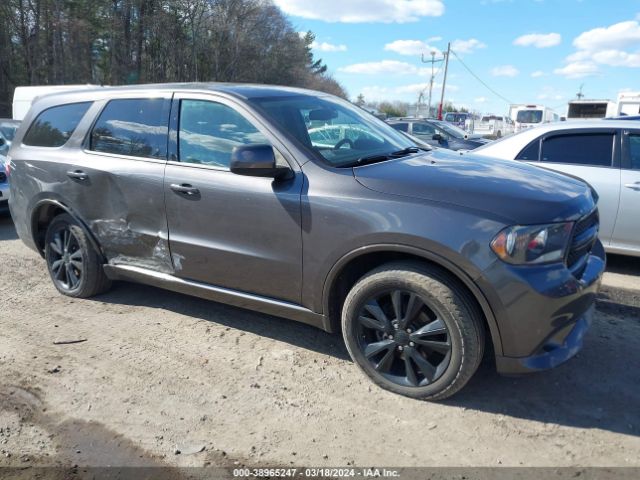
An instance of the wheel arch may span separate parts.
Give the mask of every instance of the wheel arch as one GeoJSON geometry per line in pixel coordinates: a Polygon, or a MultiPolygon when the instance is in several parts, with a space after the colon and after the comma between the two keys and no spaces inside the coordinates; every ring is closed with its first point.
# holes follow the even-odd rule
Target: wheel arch
{"type": "Polygon", "coordinates": [[[502,343],[495,315],[486,297],[480,288],[469,275],[451,261],[437,254],[414,247],[403,245],[379,244],[360,248],[345,255],[334,265],[327,275],[323,289],[323,308],[329,331],[336,332],[340,330],[340,324],[339,305],[355,282],[370,270],[389,262],[401,260],[412,260],[434,265],[442,269],[463,286],[477,303],[483,313],[485,326],[489,333],[495,354],[502,355],[502,343]]]}
{"type": "Polygon", "coordinates": [[[31,234],[33,241],[40,255],[44,257],[44,244],[47,227],[54,218],[59,215],[65,213],[71,216],[86,233],[88,238],[92,245],[104,260],[104,255],[97,240],[94,235],[80,216],[69,207],[60,201],[52,199],[42,199],[33,207],[30,222],[31,234]]]}

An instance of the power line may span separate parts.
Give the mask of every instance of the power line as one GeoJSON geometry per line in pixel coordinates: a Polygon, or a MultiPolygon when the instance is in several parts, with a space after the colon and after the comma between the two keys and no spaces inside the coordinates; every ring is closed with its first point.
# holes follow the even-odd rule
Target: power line
{"type": "Polygon", "coordinates": [[[476,75],[461,59],[455,52],[456,51],[451,50],[451,52],[466,70],[478,81],[490,91],[495,95],[503,100],[508,104],[512,104],[513,102],[497,92],[476,75]]]}

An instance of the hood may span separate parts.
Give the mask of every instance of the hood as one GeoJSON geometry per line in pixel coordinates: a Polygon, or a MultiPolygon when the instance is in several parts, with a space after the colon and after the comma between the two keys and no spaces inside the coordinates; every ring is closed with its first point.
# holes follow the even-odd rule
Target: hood
{"type": "Polygon", "coordinates": [[[411,197],[483,211],[514,224],[535,224],[574,220],[590,212],[595,204],[590,187],[583,181],[513,160],[501,160],[469,154],[462,155],[442,150],[427,153],[354,168],[354,175],[357,181],[369,189],[383,193],[411,197]]]}

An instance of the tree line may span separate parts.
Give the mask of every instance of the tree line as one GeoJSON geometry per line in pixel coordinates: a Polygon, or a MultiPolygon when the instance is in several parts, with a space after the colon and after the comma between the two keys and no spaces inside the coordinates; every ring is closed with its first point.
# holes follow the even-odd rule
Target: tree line
{"type": "Polygon", "coordinates": [[[117,85],[143,83],[208,81],[265,83],[307,87],[347,97],[344,88],[328,74],[322,60],[314,58],[311,46],[315,36],[311,32],[300,34],[272,0],[0,0],[0,116],[10,116],[13,89],[19,85],[86,84],[117,85]]]}

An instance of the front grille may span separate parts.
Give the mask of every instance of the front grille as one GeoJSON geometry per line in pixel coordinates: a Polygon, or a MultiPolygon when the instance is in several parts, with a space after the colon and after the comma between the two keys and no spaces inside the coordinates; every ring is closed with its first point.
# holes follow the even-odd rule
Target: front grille
{"type": "Polygon", "coordinates": [[[597,208],[589,214],[578,221],[574,228],[571,242],[567,258],[567,267],[576,277],[580,277],[584,271],[588,257],[597,239],[599,228],[599,216],[597,208]]]}
{"type": "Polygon", "coordinates": [[[0,172],[0,183],[5,183],[7,181],[7,177],[5,173],[4,172],[0,172]]]}

